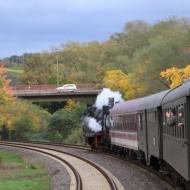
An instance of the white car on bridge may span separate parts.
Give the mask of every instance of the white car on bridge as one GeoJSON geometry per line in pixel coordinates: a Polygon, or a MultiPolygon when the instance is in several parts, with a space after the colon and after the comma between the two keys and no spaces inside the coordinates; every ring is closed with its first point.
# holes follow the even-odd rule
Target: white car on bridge
{"type": "Polygon", "coordinates": [[[59,92],[72,92],[76,90],[77,90],[77,88],[75,84],[66,84],[60,87],[58,87],[55,89],[59,92]]]}

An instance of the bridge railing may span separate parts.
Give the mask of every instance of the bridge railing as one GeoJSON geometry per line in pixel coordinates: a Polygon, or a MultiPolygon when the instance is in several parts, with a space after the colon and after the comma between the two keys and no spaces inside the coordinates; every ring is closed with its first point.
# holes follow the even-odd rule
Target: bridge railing
{"type": "MultiPolygon", "coordinates": [[[[13,92],[17,94],[26,93],[53,93],[57,92],[56,88],[58,87],[55,85],[44,84],[42,85],[28,85],[22,84],[24,85],[17,85],[13,87],[12,88],[13,92]]],[[[79,91],[86,90],[97,90],[96,85],[94,84],[76,84],[77,88],[77,90],[81,90],[79,91]]]]}

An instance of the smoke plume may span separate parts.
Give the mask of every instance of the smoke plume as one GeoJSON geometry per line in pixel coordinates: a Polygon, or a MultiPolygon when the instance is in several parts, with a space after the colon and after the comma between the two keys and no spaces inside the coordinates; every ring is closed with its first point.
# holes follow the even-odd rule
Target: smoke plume
{"type": "Polygon", "coordinates": [[[102,130],[101,121],[102,123],[103,111],[103,106],[108,106],[109,102],[109,98],[114,98],[114,103],[123,101],[122,96],[118,91],[116,92],[109,90],[111,89],[105,88],[104,88],[100,94],[97,97],[95,104],[91,107],[87,108],[89,109],[87,110],[83,121],[84,121],[84,125],[86,129],[89,129],[94,132],[98,132],[102,130]]]}
{"type": "Polygon", "coordinates": [[[109,102],[109,98],[114,98],[114,105],[116,102],[120,102],[123,101],[122,96],[119,91],[114,92],[107,88],[104,88],[100,94],[98,95],[96,100],[95,105],[98,109],[102,109],[103,106],[107,106],[109,102]]]}
{"type": "Polygon", "coordinates": [[[92,131],[97,132],[101,131],[102,127],[97,121],[95,118],[91,117],[85,117],[85,121],[87,125],[92,131]]]}

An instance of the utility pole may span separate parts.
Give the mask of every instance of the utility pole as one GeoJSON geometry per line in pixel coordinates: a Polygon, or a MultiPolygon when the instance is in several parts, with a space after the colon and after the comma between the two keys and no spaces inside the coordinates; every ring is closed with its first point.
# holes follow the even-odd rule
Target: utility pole
{"type": "Polygon", "coordinates": [[[56,60],[57,72],[57,87],[59,87],[59,63],[58,56],[56,56],[56,60]]]}

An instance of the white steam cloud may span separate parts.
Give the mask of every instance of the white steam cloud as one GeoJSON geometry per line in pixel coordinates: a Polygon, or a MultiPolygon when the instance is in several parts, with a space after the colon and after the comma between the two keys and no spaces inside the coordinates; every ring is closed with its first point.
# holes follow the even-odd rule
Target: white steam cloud
{"type": "Polygon", "coordinates": [[[107,106],[109,101],[109,98],[114,98],[114,105],[115,103],[115,102],[119,102],[123,101],[122,96],[119,91],[114,92],[107,88],[104,88],[100,94],[98,95],[96,100],[95,105],[98,109],[102,109],[103,106],[107,106]]]}
{"type": "Polygon", "coordinates": [[[101,122],[102,118],[102,112],[103,106],[108,106],[109,102],[109,98],[114,98],[114,103],[123,101],[122,96],[119,92],[120,91],[114,91],[116,92],[109,90],[111,89],[106,88],[105,87],[97,97],[94,107],[96,107],[96,110],[94,110],[94,117],[86,116],[85,115],[83,122],[84,120],[84,126],[85,126],[94,132],[98,132],[102,130],[101,122]]]}
{"type": "Polygon", "coordinates": [[[96,120],[95,118],[89,117],[85,117],[85,122],[92,131],[97,132],[101,131],[102,127],[96,120]]]}

